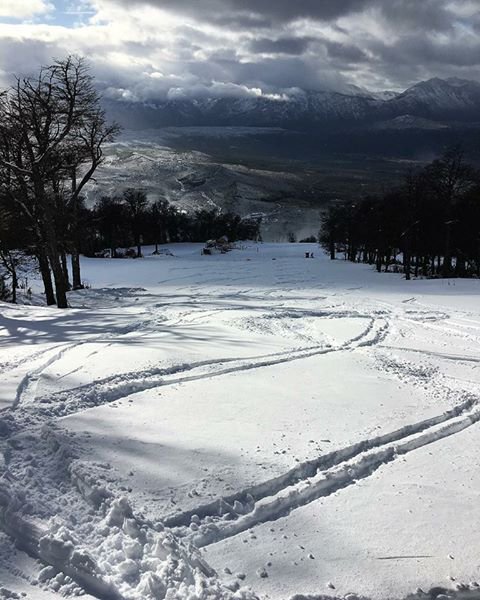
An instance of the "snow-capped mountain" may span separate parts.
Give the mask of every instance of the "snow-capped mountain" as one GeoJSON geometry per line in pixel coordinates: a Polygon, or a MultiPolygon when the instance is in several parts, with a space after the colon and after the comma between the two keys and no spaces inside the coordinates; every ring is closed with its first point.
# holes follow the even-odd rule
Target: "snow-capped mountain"
{"type": "Polygon", "coordinates": [[[106,108],[110,115],[129,128],[146,128],[183,125],[206,126],[278,126],[284,127],[329,121],[363,121],[374,110],[379,101],[372,97],[332,92],[315,92],[303,91],[287,98],[275,99],[268,97],[226,98],[182,100],[169,100],[152,104],[108,102],[106,108]]]}
{"type": "Polygon", "coordinates": [[[414,85],[398,96],[386,102],[386,108],[396,115],[405,114],[411,114],[419,117],[461,120],[479,120],[480,114],[480,82],[453,78],[445,79],[434,78],[414,85]]]}
{"type": "Polygon", "coordinates": [[[107,113],[128,128],[139,129],[172,126],[252,126],[307,127],[318,125],[335,128],[344,125],[375,123],[407,115],[437,121],[480,121],[480,83],[456,78],[442,79],[434,78],[416,84],[401,93],[391,92],[374,92],[355,86],[348,86],[343,92],[321,91],[299,91],[288,96],[275,97],[267,96],[237,98],[233,97],[165,100],[153,103],[131,103],[106,100],[107,113]]]}

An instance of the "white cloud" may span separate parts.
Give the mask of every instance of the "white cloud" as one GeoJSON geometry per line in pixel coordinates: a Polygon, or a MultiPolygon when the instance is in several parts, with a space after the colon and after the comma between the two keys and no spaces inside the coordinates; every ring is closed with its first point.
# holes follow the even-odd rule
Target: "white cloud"
{"type": "Polygon", "coordinates": [[[0,17],[4,18],[27,19],[33,18],[34,16],[51,12],[54,8],[52,4],[43,0],[0,0],[0,17]]]}

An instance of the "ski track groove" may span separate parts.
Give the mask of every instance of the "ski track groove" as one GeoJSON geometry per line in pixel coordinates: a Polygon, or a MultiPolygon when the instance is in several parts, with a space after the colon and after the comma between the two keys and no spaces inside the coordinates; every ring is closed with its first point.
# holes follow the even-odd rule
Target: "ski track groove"
{"type": "MultiPolygon", "coordinates": [[[[39,351],[25,359],[30,362],[47,353],[53,352],[53,356],[49,357],[46,361],[25,375],[21,380],[17,387],[16,396],[12,406],[0,410],[0,414],[17,409],[20,405],[37,400],[35,393],[39,381],[46,369],[59,360],[64,357],[66,353],[87,344],[94,344],[102,341],[111,339],[113,344],[115,338],[124,336],[137,331],[145,322],[139,321],[116,332],[105,336],[100,335],[73,343],[64,345],[60,349],[57,347],[39,351]],[[33,386],[33,392],[29,392],[33,386]],[[31,396],[30,400],[27,396],[31,396]]],[[[14,370],[22,365],[19,360],[10,370],[14,370]]],[[[58,379],[81,369],[81,366],[68,373],[58,379]]],[[[98,350],[92,352],[89,356],[96,354],[98,350]]]]}
{"type": "Polygon", "coordinates": [[[382,344],[380,347],[384,349],[403,352],[419,354],[430,357],[437,358],[459,362],[476,363],[480,363],[480,357],[462,355],[458,355],[427,350],[418,349],[414,348],[410,348],[406,346],[391,346],[382,344]]]}
{"type": "Polygon", "coordinates": [[[233,512],[232,506],[237,499],[243,503],[248,495],[252,496],[256,501],[279,494],[285,489],[296,486],[303,481],[309,480],[318,473],[341,465],[365,453],[425,432],[426,436],[431,429],[460,417],[478,405],[478,398],[468,394],[464,401],[444,413],[402,427],[394,431],[360,441],[345,447],[303,462],[281,475],[233,494],[196,507],[187,511],[166,516],[162,521],[169,527],[180,527],[189,526],[192,515],[197,515],[202,519],[212,516],[218,516],[225,512],[233,512]]]}
{"type": "Polygon", "coordinates": [[[19,405],[25,401],[25,396],[29,393],[30,388],[34,387],[33,395],[33,399],[35,399],[35,391],[39,380],[46,369],[64,356],[69,351],[85,343],[86,342],[78,342],[80,343],[69,344],[59,349],[58,348],[52,349],[53,355],[50,357],[43,363],[32,371],[25,375],[20,382],[17,388],[16,395],[12,408],[15,410],[19,405]]]}
{"type": "Polygon", "coordinates": [[[37,360],[45,354],[50,352],[55,348],[44,348],[34,352],[27,356],[19,358],[16,360],[8,361],[0,363],[0,373],[5,374],[15,370],[24,365],[25,362],[33,362],[37,360]]]}
{"type": "MultiPolygon", "coordinates": [[[[400,429],[395,432],[364,441],[345,449],[330,454],[317,460],[317,469],[312,474],[282,487],[277,479],[277,487],[273,486],[269,488],[270,495],[265,496],[256,502],[252,511],[235,519],[206,525],[203,532],[193,535],[192,539],[197,547],[203,547],[237,535],[255,526],[287,516],[293,510],[352,485],[372,475],[375,471],[405,454],[460,432],[480,421],[480,410],[474,410],[469,414],[461,415],[479,402],[475,399],[469,399],[455,409],[448,411],[443,415],[400,429]],[[349,462],[353,458],[358,458],[353,463],[349,462]],[[373,452],[367,452],[373,448],[378,448],[373,452]]],[[[174,526],[175,518],[163,520],[169,526],[174,526]]],[[[223,499],[222,508],[227,511],[231,506],[223,499]]],[[[198,511],[189,511],[189,515],[199,514],[198,511]]],[[[268,489],[268,484],[262,484],[268,489]]]]}
{"type": "Polygon", "coordinates": [[[223,358],[176,365],[171,367],[150,369],[143,371],[134,371],[120,376],[116,375],[88,384],[35,399],[41,406],[36,409],[51,416],[63,416],[80,412],[96,406],[120,400],[134,394],[164,386],[211,378],[239,372],[283,364],[311,357],[376,345],[385,338],[388,332],[389,322],[382,319],[380,325],[373,317],[364,331],[339,346],[330,347],[323,345],[248,358],[223,358]],[[175,375],[189,373],[193,374],[175,377],[175,375]],[[216,370],[209,369],[216,366],[221,367],[216,370]],[[222,367],[220,366],[235,363],[231,366],[222,367]],[[195,374],[196,369],[201,372],[195,374]]]}

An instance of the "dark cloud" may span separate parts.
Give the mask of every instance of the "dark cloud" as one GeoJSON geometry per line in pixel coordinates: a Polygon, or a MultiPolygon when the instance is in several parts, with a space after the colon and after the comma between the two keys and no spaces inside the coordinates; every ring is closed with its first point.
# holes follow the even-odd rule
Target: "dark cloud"
{"type": "Polygon", "coordinates": [[[262,38],[254,40],[250,43],[250,50],[255,53],[276,54],[299,55],[304,53],[314,38],[308,37],[283,37],[278,39],[262,38]]]}
{"type": "Polygon", "coordinates": [[[269,29],[272,25],[272,21],[267,17],[256,14],[242,13],[228,13],[226,14],[219,12],[211,16],[211,20],[217,25],[227,27],[232,30],[246,30],[248,31],[264,29],[269,29]]]}
{"type": "Polygon", "coordinates": [[[459,41],[453,41],[446,44],[434,39],[423,38],[416,36],[407,36],[390,46],[385,45],[377,46],[376,50],[382,61],[393,69],[396,64],[411,65],[435,66],[439,68],[472,67],[480,65],[480,40],[476,40],[472,43],[463,43],[459,41]]]}
{"type": "Polygon", "coordinates": [[[375,0],[297,0],[293,2],[289,0],[203,0],[193,1],[189,0],[117,0],[117,3],[130,6],[134,4],[147,4],[173,12],[186,14],[203,20],[214,21],[220,20],[225,24],[227,20],[238,25],[242,23],[246,26],[266,26],[280,22],[286,22],[303,18],[307,18],[319,20],[331,20],[350,13],[361,11],[375,0]]]}
{"type": "MultiPolygon", "coordinates": [[[[455,16],[446,0],[382,0],[384,1],[376,2],[384,17],[392,27],[398,28],[401,31],[406,28],[410,31],[422,32],[445,31],[449,30],[453,27],[455,20],[455,16]]],[[[456,5],[461,5],[463,2],[459,0],[456,5]]]]}
{"type": "MultiPolygon", "coordinates": [[[[299,88],[315,90],[320,90],[342,88],[348,83],[344,76],[335,69],[331,69],[325,64],[325,68],[319,68],[319,63],[315,58],[287,56],[281,56],[273,58],[266,58],[261,60],[249,61],[215,63],[215,68],[221,68],[228,79],[237,84],[244,84],[250,87],[256,87],[272,93],[290,88],[299,88]]],[[[201,68],[194,63],[189,67],[202,77],[208,72],[211,72],[212,64],[208,63],[201,68]]],[[[218,81],[219,77],[212,77],[218,81]]]]}
{"type": "Polygon", "coordinates": [[[326,22],[332,22],[339,18],[377,8],[393,26],[407,26],[416,30],[425,27],[429,30],[443,31],[451,28],[456,9],[468,5],[471,0],[295,0],[145,0],[114,0],[117,4],[125,6],[140,5],[148,5],[163,9],[176,14],[184,14],[202,21],[215,22],[235,28],[264,28],[301,19],[307,19],[326,22]]]}
{"type": "Polygon", "coordinates": [[[355,63],[369,60],[364,50],[355,45],[339,43],[339,42],[326,41],[324,43],[327,49],[329,56],[336,59],[339,59],[348,63],[355,63]]]}
{"type": "Polygon", "coordinates": [[[15,74],[28,76],[36,72],[38,67],[51,61],[52,56],[58,55],[59,51],[58,47],[54,44],[38,40],[20,40],[8,38],[0,39],[0,58],[1,56],[0,68],[6,75],[10,84],[13,81],[10,75],[15,74]]]}

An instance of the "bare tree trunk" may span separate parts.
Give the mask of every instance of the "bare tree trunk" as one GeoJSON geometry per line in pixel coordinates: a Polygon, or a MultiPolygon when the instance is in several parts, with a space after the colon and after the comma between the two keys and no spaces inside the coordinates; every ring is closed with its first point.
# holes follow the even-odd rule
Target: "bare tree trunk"
{"type": "Polygon", "coordinates": [[[74,290],[83,289],[83,285],[81,279],[80,254],[80,241],[78,209],[79,209],[78,205],[79,203],[78,198],[75,194],[77,187],[76,167],[72,168],[72,195],[74,195],[72,217],[72,249],[71,258],[72,272],[73,288],[74,290]]]}
{"type": "Polygon", "coordinates": [[[83,289],[84,287],[81,280],[80,260],[80,256],[77,249],[72,251],[71,258],[72,272],[73,288],[74,290],[83,289]]]}
{"type": "Polygon", "coordinates": [[[65,259],[65,264],[62,264],[62,254],[59,247],[55,230],[55,222],[50,212],[46,210],[45,219],[45,225],[44,230],[47,243],[48,260],[52,271],[55,284],[56,299],[58,308],[67,308],[68,306],[66,294],[68,290],[68,283],[65,276],[66,256],[65,259]]]}
{"type": "Polygon", "coordinates": [[[67,289],[67,285],[65,279],[64,272],[60,258],[54,250],[51,250],[49,254],[49,260],[54,279],[57,304],[57,308],[68,308],[67,295],[66,297],[67,289]]]}
{"type": "Polygon", "coordinates": [[[12,260],[11,264],[12,268],[11,275],[12,273],[12,303],[16,304],[17,300],[17,296],[18,280],[17,272],[14,264],[12,260]]]}
{"type": "Polygon", "coordinates": [[[409,249],[405,249],[403,256],[403,261],[404,267],[405,277],[406,281],[411,279],[411,258],[410,251],[409,249]]]}
{"type": "MultiPolygon", "coordinates": [[[[15,261],[9,249],[3,250],[3,248],[0,252],[0,257],[4,267],[6,271],[11,277],[11,302],[16,304],[17,298],[18,279],[15,261]]],[[[5,290],[6,292],[5,276],[0,276],[0,297],[6,297],[5,290]]]]}
{"type": "Polygon", "coordinates": [[[403,257],[403,262],[405,277],[406,280],[410,280],[411,278],[411,227],[408,227],[404,234],[403,257]]]}
{"type": "Polygon", "coordinates": [[[423,258],[423,270],[424,274],[426,277],[429,276],[430,261],[430,257],[426,254],[423,258]]]}
{"type": "Polygon", "coordinates": [[[385,267],[384,271],[387,272],[389,272],[388,271],[392,258],[390,250],[388,250],[385,255],[385,267]]]}
{"type": "Polygon", "coordinates": [[[335,260],[335,244],[334,242],[330,242],[329,246],[330,254],[330,258],[331,260],[335,260]]]}
{"type": "Polygon", "coordinates": [[[455,275],[460,277],[465,275],[466,269],[466,261],[464,255],[461,255],[456,257],[455,270],[455,275]]]}
{"type": "Polygon", "coordinates": [[[61,263],[64,277],[64,279],[67,291],[71,290],[71,285],[69,280],[69,276],[66,253],[63,249],[60,254],[61,263]]]}
{"type": "Polygon", "coordinates": [[[52,305],[56,304],[56,301],[53,288],[52,278],[47,256],[43,248],[39,248],[37,258],[39,263],[39,267],[43,282],[44,286],[44,291],[46,298],[47,305],[52,305]]]}
{"type": "Polygon", "coordinates": [[[452,268],[451,245],[451,224],[449,221],[446,225],[445,242],[445,253],[443,263],[442,273],[443,277],[447,277],[451,276],[452,268]]]}

